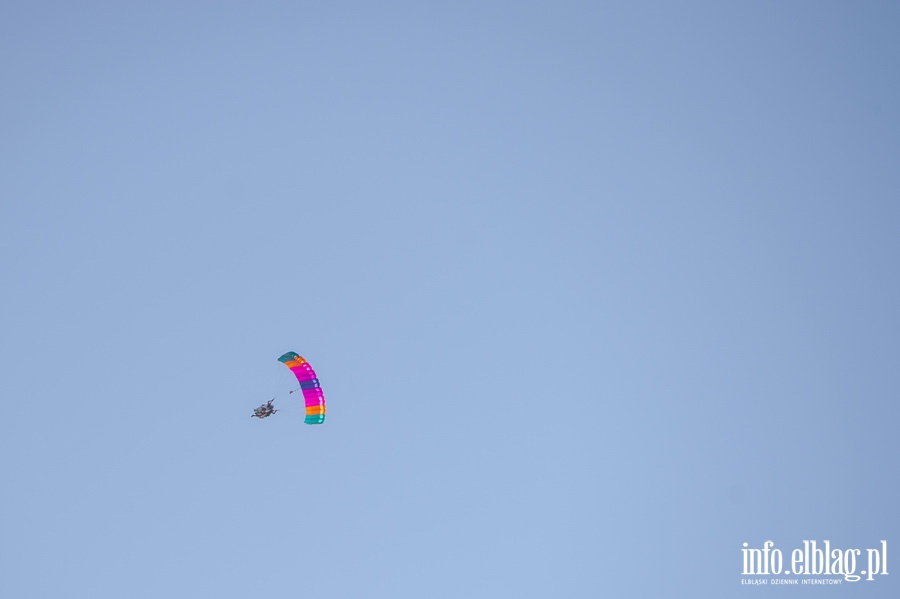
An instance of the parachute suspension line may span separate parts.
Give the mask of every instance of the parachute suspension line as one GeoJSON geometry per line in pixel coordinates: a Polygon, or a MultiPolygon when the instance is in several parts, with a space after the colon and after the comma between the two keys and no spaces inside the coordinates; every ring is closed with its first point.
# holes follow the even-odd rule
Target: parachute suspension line
{"type": "Polygon", "coordinates": [[[301,388],[299,387],[297,388],[289,391],[285,393],[285,392],[275,394],[271,399],[271,401],[273,401],[279,398],[285,397],[294,393],[300,390],[301,388]]]}

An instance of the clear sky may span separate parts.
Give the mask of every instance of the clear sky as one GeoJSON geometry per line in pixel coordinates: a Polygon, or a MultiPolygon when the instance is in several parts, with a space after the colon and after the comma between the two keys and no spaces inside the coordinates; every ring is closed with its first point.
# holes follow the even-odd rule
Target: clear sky
{"type": "Polygon", "coordinates": [[[808,596],[802,590],[741,585],[742,549],[771,541],[787,554],[807,539],[865,550],[887,539],[890,576],[811,592],[846,597],[900,597],[898,389],[900,385],[900,5],[894,2],[286,2],[6,2],[0,6],[0,395],[0,596],[12,598],[499,598],[808,596]],[[280,413],[264,421],[249,418],[252,408],[295,384],[276,357],[293,349],[317,369],[330,407],[325,425],[305,427],[298,399],[279,397],[280,413]]]}

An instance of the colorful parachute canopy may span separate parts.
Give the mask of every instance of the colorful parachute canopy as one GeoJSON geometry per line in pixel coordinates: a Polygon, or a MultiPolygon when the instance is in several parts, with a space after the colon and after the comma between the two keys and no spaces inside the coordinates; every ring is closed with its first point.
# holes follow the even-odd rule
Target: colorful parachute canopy
{"type": "Polygon", "coordinates": [[[320,424],[324,422],[326,409],[324,395],[314,371],[306,360],[294,352],[288,352],[277,359],[288,367],[296,376],[304,397],[306,408],[305,424],[320,424]]]}

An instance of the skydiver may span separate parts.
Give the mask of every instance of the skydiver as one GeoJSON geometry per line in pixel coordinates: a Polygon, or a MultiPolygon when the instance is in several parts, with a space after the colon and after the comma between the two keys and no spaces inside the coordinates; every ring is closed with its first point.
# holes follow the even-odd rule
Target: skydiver
{"type": "Polygon", "coordinates": [[[269,400],[267,403],[260,406],[254,409],[254,414],[251,415],[251,417],[256,417],[261,419],[270,416],[278,411],[273,406],[273,400],[269,400]]]}
{"type": "Polygon", "coordinates": [[[269,400],[265,406],[260,406],[263,410],[263,417],[267,417],[275,413],[276,411],[273,406],[273,400],[269,400]]]}

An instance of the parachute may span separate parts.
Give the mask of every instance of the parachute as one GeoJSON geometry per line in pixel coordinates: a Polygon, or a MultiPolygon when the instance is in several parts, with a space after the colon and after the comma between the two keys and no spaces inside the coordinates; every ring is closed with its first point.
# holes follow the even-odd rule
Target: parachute
{"type": "Polygon", "coordinates": [[[288,367],[297,378],[305,401],[306,411],[305,423],[310,425],[323,423],[325,419],[326,406],[324,396],[315,372],[306,360],[294,352],[288,352],[277,359],[288,367]]]}

